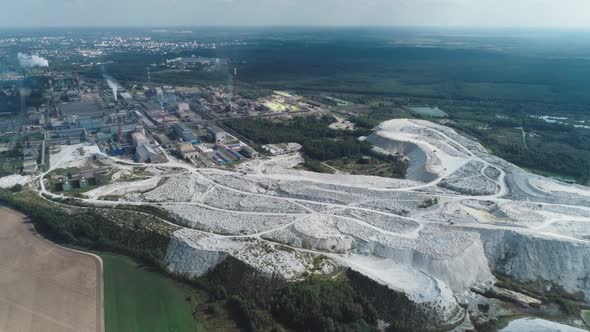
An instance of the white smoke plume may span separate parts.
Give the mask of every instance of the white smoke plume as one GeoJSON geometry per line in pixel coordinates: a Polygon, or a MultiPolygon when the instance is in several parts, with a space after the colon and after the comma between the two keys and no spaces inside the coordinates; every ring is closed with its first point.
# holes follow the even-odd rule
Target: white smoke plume
{"type": "Polygon", "coordinates": [[[118,99],[117,94],[117,92],[120,87],[116,81],[111,77],[107,75],[103,75],[105,80],[106,80],[108,85],[112,90],[115,101],[118,99]]]}
{"type": "Polygon", "coordinates": [[[47,67],[50,65],[49,64],[48,60],[37,55],[30,55],[22,53],[18,53],[17,57],[20,65],[21,66],[25,68],[42,67],[47,67]]]}

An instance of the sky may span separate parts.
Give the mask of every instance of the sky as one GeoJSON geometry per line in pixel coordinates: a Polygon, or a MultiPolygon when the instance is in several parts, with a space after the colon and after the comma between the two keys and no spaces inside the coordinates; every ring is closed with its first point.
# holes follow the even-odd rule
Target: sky
{"type": "Polygon", "coordinates": [[[293,26],[420,26],[479,27],[546,27],[561,28],[590,27],[590,0],[15,0],[3,0],[0,12],[0,26],[6,27],[121,26],[293,26]]]}

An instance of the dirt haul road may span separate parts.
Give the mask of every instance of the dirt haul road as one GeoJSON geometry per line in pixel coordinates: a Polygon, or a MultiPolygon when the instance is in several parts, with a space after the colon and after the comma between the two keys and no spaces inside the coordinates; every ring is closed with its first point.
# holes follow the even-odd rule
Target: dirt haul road
{"type": "Polygon", "coordinates": [[[45,332],[70,331],[80,332],[84,331],[103,332],[102,297],[102,264],[99,258],[93,255],[74,251],[55,245],[36,234],[32,225],[26,222],[26,217],[5,207],[0,207],[0,331],[41,331],[45,332]]]}

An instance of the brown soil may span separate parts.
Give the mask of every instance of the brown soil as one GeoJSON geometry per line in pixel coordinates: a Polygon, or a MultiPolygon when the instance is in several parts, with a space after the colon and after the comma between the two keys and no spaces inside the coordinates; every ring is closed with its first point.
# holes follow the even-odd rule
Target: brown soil
{"type": "Polygon", "coordinates": [[[42,332],[74,331],[103,332],[102,298],[102,261],[96,256],[70,250],[54,244],[40,237],[25,216],[7,208],[0,207],[0,331],[37,331],[42,332]]]}

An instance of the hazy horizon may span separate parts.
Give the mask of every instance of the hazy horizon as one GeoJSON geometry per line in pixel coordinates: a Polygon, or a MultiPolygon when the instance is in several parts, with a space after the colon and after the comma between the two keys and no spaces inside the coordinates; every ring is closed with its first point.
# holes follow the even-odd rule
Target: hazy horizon
{"type": "Polygon", "coordinates": [[[5,4],[0,15],[0,28],[95,27],[180,27],[184,26],[221,27],[410,27],[489,28],[549,28],[553,29],[590,28],[590,2],[583,0],[567,0],[559,2],[548,0],[522,0],[518,1],[500,0],[370,0],[361,1],[339,0],[314,1],[310,0],[203,0],[199,1],[185,0],[128,0],[124,2],[112,0],[91,1],[87,0],[64,0],[56,3],[44,0],[24,0],[5,4]]]}

